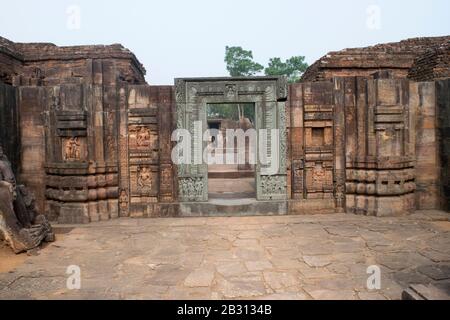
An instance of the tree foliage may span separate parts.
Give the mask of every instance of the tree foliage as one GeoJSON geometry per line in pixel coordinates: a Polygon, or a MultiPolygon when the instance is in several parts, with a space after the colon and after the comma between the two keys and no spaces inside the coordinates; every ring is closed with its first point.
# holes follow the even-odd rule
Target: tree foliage
{"type": "Polygon", "coordinates": [[[221,119],[239,120],[243,117],[249,118],[252,123],[255,121],[255,108],[253,103],[244,103],[240,104],[226,103],[221,104],[209,104],[207,107],[207,115],[208,119],[212,119],[216,118],[221,119]]]}
{"type": "Polygon", "coordinates": [[[279,57],[271,58],[268,65],[265,69],[265,74],[272,76],[278,76],[282,75],[286,76],[289,82],[292,83],[298,81],[303,73],[305,72],[309,65],[305,61],[305,56],[295,56],[288,59],[284,63],[279,57]]]}
{"type": "Polygon", "coordinates": [[[260,64],[254,61],[253,60],[253,55],[251,50],[246,50],[241,47],[236,46],[232,47],[226,46],[225,55],[225,60],[227,69],[230,75],[234,77],[241,76],[252,76],[264,70],[265,75],[272,76],[286,76],[289,82],[292,83],[298,81],[303,73],[305,72],[308,67],[304,56],[294,56],[284,61],[277,57],[270,59],[267,67],[265,68],[260,64]]]}
{"type": "Polygon", "coordinates": [[[228,73],[229,71],[230,76],[236,77],[243,76],[251,76],[256,74],[264,69],[262,65],[253,61],[253,55],[251,50],[245,50],[241,47],[232,47],[226,46],[225,55],[224,61],[226,62],[228,73]]]}

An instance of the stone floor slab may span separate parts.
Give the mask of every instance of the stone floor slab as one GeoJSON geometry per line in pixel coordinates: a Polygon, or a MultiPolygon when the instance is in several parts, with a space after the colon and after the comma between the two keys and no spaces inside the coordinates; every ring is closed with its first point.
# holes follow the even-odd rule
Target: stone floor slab
{"type": "Polygon", "coordinates": [[[122,218],[85,225],[56,225],[57,241],[41,249],[36,256],[15,256],[8,247],[0,247],[1,266],[0,271],[0,299],[248,299],[401,299],[402,293],[409,285],[419,284],[447,288],[450,282],[450,238],[448,214],[437,211],[425,211],[411,216],[382,218],[342,214],[306,216],[133,219],[122,218]],[[82,284],[80,290],[68,290],[66,268],[71,265],[80,266],[82,284]],[[367,268],[374,265],[379,266],[381,273],[381,288],[375,291],[367,289],[367,268]]]}

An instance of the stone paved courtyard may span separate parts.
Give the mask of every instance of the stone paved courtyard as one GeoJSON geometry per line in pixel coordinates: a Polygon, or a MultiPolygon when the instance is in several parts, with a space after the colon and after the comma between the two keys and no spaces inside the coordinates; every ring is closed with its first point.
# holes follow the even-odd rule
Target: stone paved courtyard
{"type": "Polygon", "coordinates": [[[377,218],[343,214],[329,215],[264,217],[238,217],[147,219],[122,219],[77,226],[56,226],[57,241],[44,247],[37,255],[13,256],[6,247],[1,249],[1,260],[14,262],[10,268],[0,268],[0,299],[11,299],[226,299],[400,299],[402,290],[412,283],[434,283],[449,290],[450,284],[450,229],[449,214],[437,211],[420,211],[412,216],[397,218],[377,218]],[[378,265],[381,269],[381,290],[366,289],[367,266],[378,265]],[[78,265],[81,269],[81,290],[68,290],[66,270],[69,265],[78,265]]]}

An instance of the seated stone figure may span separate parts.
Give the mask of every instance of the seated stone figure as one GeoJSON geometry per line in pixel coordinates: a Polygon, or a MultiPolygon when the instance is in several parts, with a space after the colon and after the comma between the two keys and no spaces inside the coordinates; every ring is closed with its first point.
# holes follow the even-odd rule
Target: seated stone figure
{"type": "Polygon", "coordinates": [[[34,198],[24,185],[16,185],[16,180],[11,168],[11,164],[4,153],[0,144],[0,235],[11,247],[15,253],[31,250],[39,246],[42,241],[54,241],[54,235],[51,227],[45,216],[37,213],[34,198]]]}

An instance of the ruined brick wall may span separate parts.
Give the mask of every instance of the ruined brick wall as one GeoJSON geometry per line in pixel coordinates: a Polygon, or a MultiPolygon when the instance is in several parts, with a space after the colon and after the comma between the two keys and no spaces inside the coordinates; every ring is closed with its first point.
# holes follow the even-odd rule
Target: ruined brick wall
{"type": "Polygon", "coordinates": [[[20,73],[23,65],[23,56],[15,50],[14,43],[4,38],[0,37],[0,81],[11,85],[13,81],[14,76],[20,73]]]}
{"type": "Polygon", "coordinates": [[[103,70],[104,78],[108,83],[123,82],[134,84],[145,84],[145,69],[132,52],[118,44],[106,46],[101,45],[61,47],[48,43],[15,43],[0,37],[0,75],[4,82],[18,86],[38,85],[37,86],[55,85],[69,83],[75,84],[99,82],[95,77],[99,70],[103,70]]]}
{"type": "Polygon", "coordinates": [[[438,81],[437,80],[436,85],[437,111],[438,115],[439,140],[440,180],[441,193],[440,198],[442,208],[450,212],[450,79],[438,81]]]}
{"type": "Polygon", "coordinates": [[[437,79],[450,78],[450,40],[449,42],[433,48],[427,50],[416,58],[413,65],[409,71],[408,78],[409,78],[415,81],[429,81],[437,79]]]}
{"type": "Polygon", "coordinates": [[[49,44],[17,44],[16,47],[24,55],[24,64],[18,84],[24,85],[35,82],[45,85],[54,85],[66,83],[92,83],[97,81],[93,77],[99,70],[94,68],[101,68],[104,74],[110,77],[109,82],[121,81],[136,84],[145,84],[144,76],[145,70],[132,53],[120,45],[100,46],[59,47],[49,44]]]}
{"type": "MultiPolygon", "coordinates": [[[[178,216],[179,212],[175,167],[171,160],[171,135],[177,120],[174,86],[150,86],[145,83],[144,70],[133,54],[119,45],[101,46],[58,47],[52,44],[16,44],[0,37],[0,77],[9,84],[0,84],[0,137],[17,172],[19,181],[29,186],[36,196],[39,210],[46,212],[50,219],[64,223],[84,223],[123,216],[142,217],[178,216]]],[[[303,78],[312,80],[290,85],[285,117],[288,132],[287,183],[289,212],[295,214],[337,212],[344,211],[378,216],[402,214],[417,209],[449,208],[450,182],[449,160],[450,140],[449,81],[412,82],[407,79],[408,73],[416,80],[445,76],[448,71],[448,47],[432,47],[449,37],[418,39],[360,49],[351,49],[327,56],[310,67],[303,78]],[[431,48],[418,58],[417,53],[425,47],[431,48]]]]}
{"type": "MultiPolygon", "coordinates": [[[[442,37],[417,38],[409,39],[398,42],[382,44],[363,48],[355,48],[329,53],[320,59],[308,68],[301,79],[301,82],[330,80],[334,77],[341,77],[356,76],[369,77],[374,73],[382,70],[389,71],[394,78],[406,78],[417,57],[426,52],[428,49],[438,47],[450,41],[450,36],[442,37]]],[[[430,79],[420,79],[424,81],[430,79]]]]}
{"type": "MultiPolygon", "coordinates": [[[[436,104],[440,102],[444,111],[448,109],[448,84],[437,90],[434,82],[414,83],[404,79],[373,79],[349,77],[329,81],[294,84],[290,86],[286,112],[289,142],[288,167],[289,212],[295,214],[321,213],[343,211],[379,216],[403,214],[419,209],[434,209],[439,207],[439,193],[449,187],[438,181],[448,181],[448,172],[438,154],[438,143],[442,149],[447,148],[446,112],[440,112],[441,139],[437,137],[436,104]]],[[[83,223],[114,218],[119,216],[146,217],[177,216],[179,212],[175,180],[176,169],[171,160],[171,134],[175,127],[176,115],[174,86],[170,86],[83,84],[66,84],[52,87],[27,86],[19,88],[19,110],[23,119],[20,130],[24,138],[23,145],[21,179],[35,190],[39,206],[45,206],[48,217],[63,223],[83,223]]]]}

